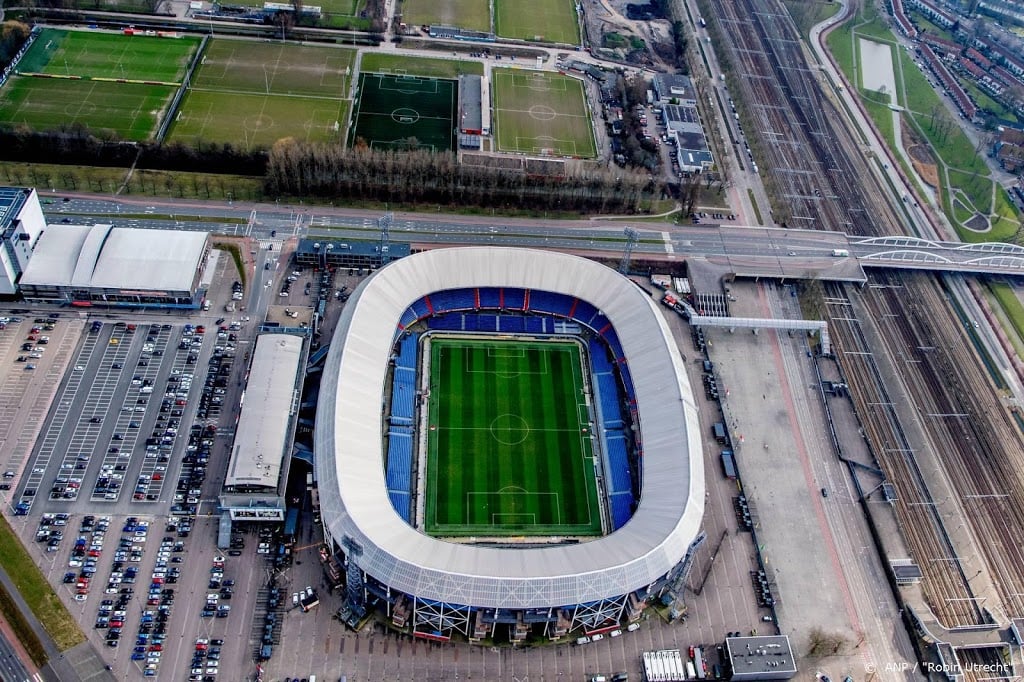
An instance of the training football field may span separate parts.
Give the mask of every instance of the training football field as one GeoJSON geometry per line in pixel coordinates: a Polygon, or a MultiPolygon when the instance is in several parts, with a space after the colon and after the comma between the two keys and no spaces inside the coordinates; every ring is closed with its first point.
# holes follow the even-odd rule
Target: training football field
{"type": "Polygon", "coordinates": [[[495,536],[600,535],[602,531],[580,349],[574,342],[543,342],[435,337],[430,343],[427,458],[425,502],[425,529],[428,534],[444,536],[495,536]]]}
{"type": "Polygon", "coordinates": [[[565,75],[524,70],[495,68],[492,72],[492,85],[494,93],[494,126],[499,151],[537,155],[588,158],[596,157],[596,145],[584,87],[581,81],[565,75]]]}
{"type": "Polygon", "coordinates": [[[173,38],[137,35],[132,36],[88,31],[71,31],[47,28],[42,31],[18,65],[22,73],[35,72],[67,77],[124,79],[172,84],[180,82],[201,39],[192,36],[173,38]]]}
{"type": "Polygon", "coordinates": [[[349,145],[355,145],[360,139],[371,147],[401,149],[413,138],[417,145],[431,148],[436,151],[447,151],[453,148],[453,120],[457,106],[457,91],[453,80],[420,77],[416,76],[360,73],[356,107],[349,145]]]}

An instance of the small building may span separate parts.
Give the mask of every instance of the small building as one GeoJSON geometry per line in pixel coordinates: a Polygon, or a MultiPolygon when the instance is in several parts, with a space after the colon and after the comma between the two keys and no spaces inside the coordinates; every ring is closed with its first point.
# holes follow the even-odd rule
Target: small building
{"type": "Polygon", "coordinates": [[[909,559],[890,560],[890,569],[894,576],[897,585],[902,586],[908,586],[920,583],[923,578],[923,573],[919,566],[909,559]]]}
{"type": "Polygon", "coordinates": [[[696,107],[692,105],[665,104],[662,108],[667,134],[674,139],[676,158],[681,170],[685,172],[701,172],[712,167],[714,163],[696,107]]]}
{"type": "Polygon", "coordinates": [[[43,303],[58,303],[82,307],[109,306],[199,308],[202,298],[201,277],[210,249],[209,234],[202,232],[117,228],[103,224],[91,226],[65,225],[48,225],[38,239],[27,267],[21,277],[19,287],[26,300],[43,303]]]}
{"type": "Polygon", "coordinates": [[[795,676],[797,669],[794,655],[791,648],[789,637],[785,635],[773,635],[771,636],[752,636],[730,637],[725,641],[727,659],[732,675],[731,680],[781,680],[790,679],[795,676]]]}
{"type": "Polygon", "coordinates": [[[1014,174],[1024,167],[1024,130],[1012,128],[1003,128],[994,146],[994,154],[1003,169],[1014,174]]]}
{"type": "Polygon", "coordinates": [[[410,251],[409,245],[404,243],[389,243],[386,253],[381,254],[379,242],[301,239],[294,254],[296,264],[316,268],[339,267],[364,268],[376,268],[409,255],[410,251]]]}
{"type": "Polygon", "coordinates": [[[12,295],[17,292],[19,279],[27,267],[39,238],[45,229],[45,221],[36,190],[29,188],[0,187],[0,269],[0,295],[12,295]]]}
{"type": "MultiPolygon", "coordinates": [[[[462,74],[458,80],[459,132],[465,135],[474,135],[478,136],[483,134],[482,93],[482,77],[474,74],[462,74]]],[[[476,148],[479,149],[479,143],[476,148]]]]}
{"type": "Polygon", "coordinates": [[[464,40],[478,42],[494,42],[496,38],[494,33],[471,30],[448,25],[430,25],[427,32],[430,37],[434,38],[458,40],[464,40]]]}
{"type": "Polygon", "coordinates": [[[674,100],[679,104],[696,105],[696,92],[689,77],[681,74],[669,74],[657,73],[653,78],[652,85],[655,95],[659,101],[668,103],[674,100]]]}

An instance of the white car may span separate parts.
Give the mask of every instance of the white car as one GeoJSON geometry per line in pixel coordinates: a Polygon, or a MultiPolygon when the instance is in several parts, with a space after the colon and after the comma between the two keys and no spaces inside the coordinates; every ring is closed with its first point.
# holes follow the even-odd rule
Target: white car
{"type": "Polygon", "coordinates": [[[74,371],[78,371],[80,372],[85,370],[85,366],[81,365],[78,365],[74,367],[74,371]]]}

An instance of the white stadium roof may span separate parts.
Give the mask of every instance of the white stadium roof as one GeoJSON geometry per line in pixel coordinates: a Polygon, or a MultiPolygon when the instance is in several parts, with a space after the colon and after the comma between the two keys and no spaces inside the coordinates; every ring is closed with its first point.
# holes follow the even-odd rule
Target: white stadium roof
{"type": "Polygon", "coordinates": [[[243,405],[235,431],[235,438],[224,483],[225,487],[240,486],[257,486],[277,489],[289,436],[288,431],[291,418],[297,406],[297,378],[299,373],[303,344],[302,336],[271,333],[257,337],[243,405]]]}
{"type": "Polygon", "coordinates": [[[316,465],[323,520],[334,540],[345,545],[358,544],[360,551],[345,552],[362,569],[384,584],[418,597],[480,607],[531,608],[564,606],[619,596],[653,583],[677,565],[700,530],[705,494],[703,462],[697,410],[679,351],[656,303],[630,281],[600,264],[570,255],[515,248],[473,247],[432,250],[393,262],[360,284],[343,310],[325,366],[316,422],[316,465]],[[477,546],[434,539],[407,525],[392,508],[384,485],[382,407],[388,364],[399,318],[410,303],[431,292],[453,288],[490,286],[518,287],[556,292],[585,299],[603,311],[613,324],[625,352],[634,382],[643,444],[643,485],[637,512],[624,527],[602,538],[580,544],[520,549],[477,546]]]}
{"type": "Polygon", "coordinates": [[[20,281],[24,285],[156,291],[190,291],[205,251],[207,232],[153,230],[130,228],[115,228],[109,225],[82,226],[49,224],[38,241],[29,264],[20,281]]]}

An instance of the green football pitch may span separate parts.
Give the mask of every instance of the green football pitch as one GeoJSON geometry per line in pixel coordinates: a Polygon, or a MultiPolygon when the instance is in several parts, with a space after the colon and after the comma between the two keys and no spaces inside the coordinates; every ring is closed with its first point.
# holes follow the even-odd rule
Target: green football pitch
{"type": "Polygon", "coordinates": [[[430,342],[426,500],[425,532],[441,536],[525,536],[558,535],[594,536],[602,533],[592,447],[579,346],[572,342],[536,342],[434,337],[430,342]]]}
{"type": "Polygon", "coordinates": [[[57,29],[44,29],[19,64],[19,71],[88,78],[109,78],[179,84],[200,41],[197,37],[165,38],[137,35],[132,36],[91,31],[69,31],[57,29]]]}
{"type": "Polygon", "coordinates": [[[360,138],[372,147],[401,147],[403,142],[413,138],[422,146],[427,146],[439,151],[452,150],[454,141],[454,128],[453,119],[457,106],[455,81],[414,76],[361,73],[359,77],[358,106],[354,113],[350,144],[355,144],[360,138]]]}

